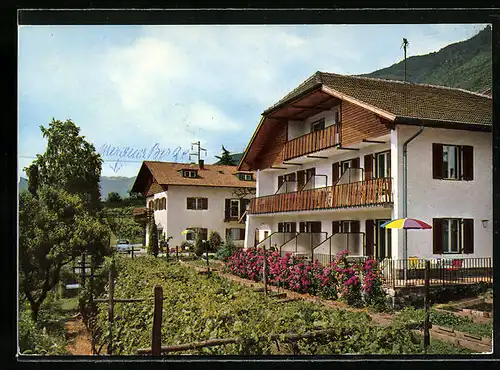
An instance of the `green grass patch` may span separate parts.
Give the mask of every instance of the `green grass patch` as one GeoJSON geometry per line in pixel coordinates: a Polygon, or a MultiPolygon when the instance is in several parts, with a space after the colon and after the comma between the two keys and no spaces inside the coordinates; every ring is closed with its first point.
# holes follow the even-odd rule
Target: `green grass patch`
{"type": "MultiPolygon", "coordinates": [[[[476,335],[483,337],[491,337],[493,328],[491,321],[487,323],[474,323],[471,318],[457,316],[452,313],[437,311],[431,308],[430,315],[430,322],[433,324],[453,329],[459,331],[476,335]]],[[[413,322],[423,323],[425,316],[425,310],[412,308],[407,308],[395,315],[394,322],[404,323],[413,322]]]]}
{"type": "MultiPolygon", "coordinates": [[[[428,354],[470,354],[477,353],[467,348],[462,347],[452,343],[436,339],[433,339],[431,334],[431,339],[430,344],[428,348],[428,354]]],[[[423,340],[423,335],[418,334],[414,334],[417,341],[419,341],[421,350],[424,351],[423,340]]]]}

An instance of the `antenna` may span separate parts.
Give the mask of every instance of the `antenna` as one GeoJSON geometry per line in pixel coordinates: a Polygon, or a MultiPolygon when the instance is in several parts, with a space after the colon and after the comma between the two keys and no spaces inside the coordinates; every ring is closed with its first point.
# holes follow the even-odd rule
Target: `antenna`
{"type": "Polygon", "coordinates": [[[407,47],[409,44],[408,40],[405,38],[403,38],[402,46],[401,46],[404,50],[404,82],[406,82],[406,69],[407,71],[406,65],[406,61],[407,47]]]}
{"type": "Polygon", "coordinates": [[[191,144],[191,148],[193,151],[193,146],[197,146],[197,152],[191,153],[189,155],[189,160],[191,160],[191,156],[194,156],[198,158],[198,162],[201,158],[201,151],[205,151],[204,152],[206,158],[207,152],[207,150],[201,147],[201,145],[200,141],[196,142],[191,144]]]}

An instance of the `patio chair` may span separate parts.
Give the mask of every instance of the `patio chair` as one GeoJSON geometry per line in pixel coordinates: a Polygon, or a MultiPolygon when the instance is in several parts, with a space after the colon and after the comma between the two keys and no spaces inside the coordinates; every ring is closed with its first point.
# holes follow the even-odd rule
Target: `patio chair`
{"type": "Polygon", "coordinates": [[[456,280],[460,276],[461,276],[463,259],[453,259],[450,266],[444,268],[451,278],[451,279],[456,280]]]}

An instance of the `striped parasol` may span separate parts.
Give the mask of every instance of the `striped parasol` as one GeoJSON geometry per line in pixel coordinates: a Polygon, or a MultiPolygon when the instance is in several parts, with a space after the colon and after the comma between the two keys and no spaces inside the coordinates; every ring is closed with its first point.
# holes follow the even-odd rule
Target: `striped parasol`
{"type": "Polygon", "coordinates": [[[381,227],[392,229],[431,229],[432,227],[428,224],[420,220],[411,218],[400,218],[402,219],[391,220],[386,222],[381,225],[381,227]]]}

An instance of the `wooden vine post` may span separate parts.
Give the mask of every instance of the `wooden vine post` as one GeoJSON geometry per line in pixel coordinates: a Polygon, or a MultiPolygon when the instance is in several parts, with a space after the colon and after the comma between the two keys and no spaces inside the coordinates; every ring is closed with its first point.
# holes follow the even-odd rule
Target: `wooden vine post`
{"type": "Polygon", "coordinates": [[[430,299],[430,261],[426,259],[425,264],[425,293],[424,300],[425,308],[424,331],[424,353],[427,354],[427,350],[430,343],[430,336],[429,327],[430,319],[429,321],[430,299]]]}
{"type": "Polygon", "coordinates": [[[157,285],[154,289],[154,313],[153,317],[152,338],[152,356],[160,356],[161,352],[161,332],[162,320],[163,298],[163,292],[161,286],[157,285]]]}
{"type": "Polygon", "coordinates": [[[264,242],[263,249],[264,254],[263,267],[263,271],[264,289],[265,295],[269,294],[268,293],[267,286],[267,260],[265,243],[264,242]]]}
{"type": "Polygon", "coordinates": [[[207,266],[207,270],[208,274],[210,272],[209,261],[208,251],[209,245],[209,241],[207,240],[208,241],[204,241],[205,245],[206,252],[207,266]]]}
{"type": "Polygon", "coordinates": [[[108,355],[112,355],[112,349],[113,339],[112,330],[114,318],[114,278],[115,262],[113,258],[109,272],[109,282],[108,305],[108,310],[109,332],[107,352],[108,355]]]}
{"type": "Polygon", "coordinates": [[[177,261],[179,261],[178,246],[176,246],[176,255],[177,261]]]}

